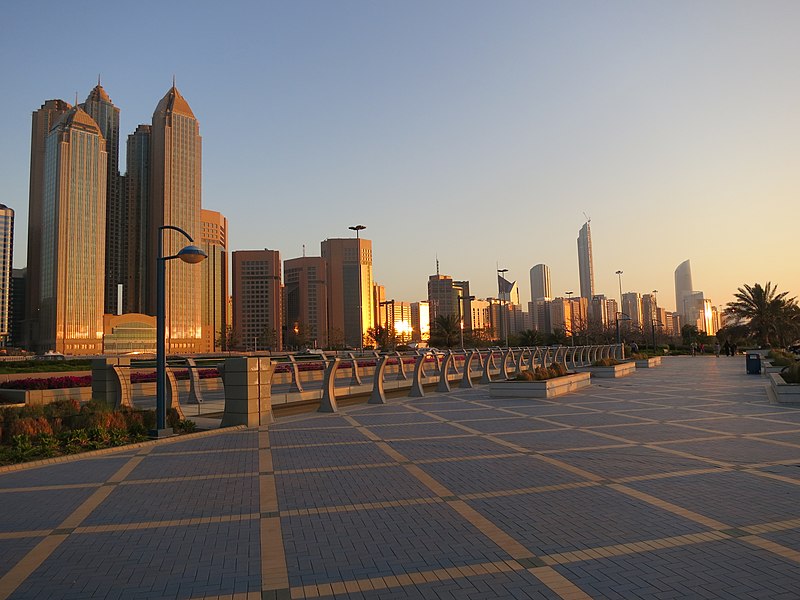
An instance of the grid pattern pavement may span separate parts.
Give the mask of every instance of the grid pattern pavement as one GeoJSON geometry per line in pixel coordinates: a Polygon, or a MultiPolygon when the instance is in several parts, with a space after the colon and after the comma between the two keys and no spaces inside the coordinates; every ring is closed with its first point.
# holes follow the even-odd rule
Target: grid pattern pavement
{"type": "Polygon", "coordinates": [[[335,414],[306,414],[283,418],[268,428],[225,430],[0,473],[0,598],[225,598],[229,599],[546,598],[799,598],[800,585],[800,409],[769,405],[762,378],[745,375],[743,358],[676,357],[622,380],[602,380],[579,392],[553,400],[490,399],[485,386],[376,405],[352,405],[335,414]]]}

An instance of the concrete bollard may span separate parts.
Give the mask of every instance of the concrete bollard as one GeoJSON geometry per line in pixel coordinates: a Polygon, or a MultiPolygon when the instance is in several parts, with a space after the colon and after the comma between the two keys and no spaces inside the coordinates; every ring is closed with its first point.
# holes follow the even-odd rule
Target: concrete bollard
{"type": "Polygon", "coordinates": [[[234,357],[225,359],[225,407],[221,427],[240,425],[245,425],[249,427],[256,427],[274,422],[271,403],[271,381],[276,365],[267,357],[234,357]]]}

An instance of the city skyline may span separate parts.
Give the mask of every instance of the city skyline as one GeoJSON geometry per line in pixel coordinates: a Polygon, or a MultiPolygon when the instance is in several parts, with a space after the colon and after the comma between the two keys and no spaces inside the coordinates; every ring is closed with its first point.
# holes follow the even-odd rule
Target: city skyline
{"type": "MultiPolygon", "coordinates": [[[[20,59],[4,63],[0,72],[13,95],[4,101],[4,138],[0,143],[0,181],[4,182],[2,202],[17,211],[14,267],[25,267],[30,129],[30,113],[50,99],[85,98],[98,79],[120,109],[120,138],[150,120],[153,98],[160,97],[174,74],[204,129],[203,208],[225,212],[230,224],[230,250],[273,247],[290,259],[325,239],[346,236],[349,223],[363,222],[374,245],[375,278],[397,300],[422,301],[437,253],[444,271],[469,279],[476,297],[495,296],[495,268],[507,268],[509,280],[524,281],[532,265],[543,263],[551,268],[554,297],[579,288],[573,238],[585,212],[592,216],[595,293],[616,297],[616,270],[624,270],[623,291],[672,290],[674,266],[690,257],[697,287],[722,308],[741,284],[770,281],[797,296],[798,268],[792,261],[766,261],[763,256],[782,255],[792,234],[791,219],[775,219],[768,206],[795,206],[798,124],[795,118],[797,42],[790,26],[800,13],[792,3],[737,4],[737,10],[712,2],[678,11],[668,6],[570,7],[515,3],[490,8],[468,3],[454,13],[452,4],[393,7],[354,3],[355,11],[303,3],[248,11],[235,6],[220,20],[194,15],[182,30],[171,28],[183,12],[169,6],[148,35],[174,41],[176,50],[165,63],[163,53],[145,48],[133,58],[109,55],[56,64],[55,25],[64,6],[51,5],[52,19],[36,19],[31,6],[10,7],[8,33],[0,43],[7,54],[34,35],[41,43],[20,59]],[[282,208],[302,207],[301,227],[272,216],[291,212],[282,208]],[[231,108],[262,96],[268,100],[257,114],[231,108]],[[496,208],[501,219],[476,217],[496,208]]],[[[111,17],[119,22],[118,44],[130,43],[141,34],[136,11],[147,14],[146,5],[102,16],[87,15],[86,27],[99,27],[111,17]]],[[[672,294],[662,293],[659,303],[671,309],[672,294]]]]}

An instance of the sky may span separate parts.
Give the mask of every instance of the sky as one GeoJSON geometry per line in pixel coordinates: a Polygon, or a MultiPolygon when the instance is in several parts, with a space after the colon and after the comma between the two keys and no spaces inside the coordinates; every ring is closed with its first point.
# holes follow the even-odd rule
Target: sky
{"type": "Polygon", "coordinates": [[[441,0],[231,1],[227,3],[196,1],[106,3],[40,1],[7,4],[0,22],[0,202],[16,209],[15,267],[25,266],[31,113],[47,99],[84,100],[98,78],[121,112],[121,139],[150,118],[174,78],[199,121],[203,144],[203,206],[228,217],[230,249],[278,249],[283,259],[319,254],[322,239],[351,236],[350,225],[365,224],[363,236],[373,241],[374,277],[396,301],[426,300],[428,276],[435,273],[437,256],[442,274],[471,281],[471,292],[479,297],[497,296],[496,268],[519,282],[523,303],[530,299],[529,269],[540,262],[550,266],[553,295],[579,291],[576,238],[586,218],[591,218],[596,293],[619,296],[618,270],[622,270],[622,291],[658,292],[659,305],[674,309],[674,268],[690,258],[695,288],[723,307],[742,284],[768,281],[800,296],[797,224],[800,210],[800,3],[792,1],[597,1],[569,2],[441,0]]]}

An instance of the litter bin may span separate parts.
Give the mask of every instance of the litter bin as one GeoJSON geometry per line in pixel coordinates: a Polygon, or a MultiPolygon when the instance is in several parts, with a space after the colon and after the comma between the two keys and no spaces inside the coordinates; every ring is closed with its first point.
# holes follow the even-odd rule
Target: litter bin
{"type": "Polygon", "coordinates": [[[748,353],[746,356],[746,368],[747,374],[754,374],[759,375],[761,372],[761,356],[756,353],[748,353]]]}

